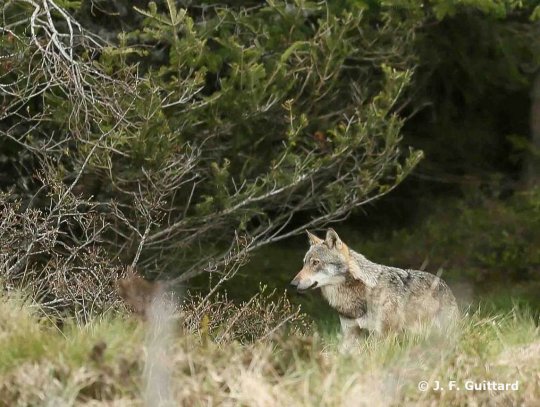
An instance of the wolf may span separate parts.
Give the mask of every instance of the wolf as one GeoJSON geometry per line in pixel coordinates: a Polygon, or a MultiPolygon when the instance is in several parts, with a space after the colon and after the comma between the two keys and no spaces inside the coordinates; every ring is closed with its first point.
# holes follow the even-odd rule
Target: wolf
{"type": "Polygon", "coordinates": [[[423,271],[402,269],[383,265],[372,262],[362,255],[349,248],[332,228],[328,230],[324,240],[307,231],[310,247],[304,258],[302,269],[290,283],[300,292],[320,288],[324,298],[339,315],[343,336],[345,340],[357,337],[362,333],[374,333],[380,335],[403,330],[416,330],[427,324],[434,324],[441,328],[458,318],[458,310],[455,298],[447,284],[439,277],[423,271]]]}

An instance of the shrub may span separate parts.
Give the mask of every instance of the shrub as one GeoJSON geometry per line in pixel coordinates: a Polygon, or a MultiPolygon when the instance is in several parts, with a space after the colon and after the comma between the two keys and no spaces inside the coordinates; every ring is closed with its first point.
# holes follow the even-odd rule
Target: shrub
{"type": "Polygon", "coordinates": [[[311,331],[309,322],[305,314],[301,313],[299,308],[291,304],[285,293],[279,296],[275,290],[267,293],[267,287],[260,287],[260,292],[247,301],[238,304],[228,298],[226,292],[208,296],[197,295],[188,297],[182,304],[180,309],[187,331],[203,338],[208,338],[218,344],[229,341],[234,340],[246,343],[281,335],[285,331],[292,335],[305,335],[311,331]]]}
{"type": "Polygon", "coordinates": [[[128,264],[149,275],[166,274],[179,283],[207,270],[222,270],[228,262],[239,261],[255,249],[345,216],[353,209],[387,193],[403,180],[420,158],[419,152],[402,153],[399,146],[402,121],[395,112],[411,77],[414,60],[410,53],[416,21],[404,19],[390,7],[370,16],[350,7],[333,8],[324,4],[275,2],[253,8],[212,6],[179,8],[173,0],[133,7],[131,2],[114,2],[114,6],[124,5],[127,14],[116,24],[106,5],[87,11],[84,3],[47,0],[40,2],[8,2],[2,5],[2,51],[0,129],[3,166],[10,177],[2,179],[3,207],[14,216],[32,220],[34,230],[22,235],[13,234],[6,245],[10,258],[4,277],[13,285],[30,285],[52,305],[88,311],[107,309],[112,298],[112,282],[128,264]]]}

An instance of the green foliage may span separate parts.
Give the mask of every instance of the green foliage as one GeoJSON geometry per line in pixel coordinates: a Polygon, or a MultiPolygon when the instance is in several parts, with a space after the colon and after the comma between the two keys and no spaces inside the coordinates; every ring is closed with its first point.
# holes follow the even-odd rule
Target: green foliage
{"type": "Polygon", "coordinates": [[[433,205],[432,214],[414,230],[396,230],[389,239],[381,235],[371,241],[358,242],[365,254],[390,264],[418,268],[425,262],[430,271],[435,272],[440,268],[444,269],[446,278],[457,280],[469,279],[470,282],[491,283],[540,279],[540,252],[537,248],[540,243],[540,197],[538,188],[533,190],[519,193],[505,201],[498,201],[480,195],[461,202],[442,201],[433,205]]]}
{"type": "MultiPolygon", "coordinates": [[[[80,212],[93,205],[105,227],[86,245],[84,231],[72,230],[64,235],[84,246],[108,252],[112,263],[138,264],[149,273],[165,273],[183,279],[209,268],[214,259],[222,266],[231,251],[224,248],[241,240],[243,248],[238,255],[348,214],[352,209],[392,191],[422,158],[419,152],[399,149],[403,121],[395,112],[410,83],[414,66],[413,43],[416,20],[410,20],[385,7],[376,15],[365,15],[347,7],[332,9],[322,3],[273,1],[255,8],[209,6],[202,15],[197,7],[182,7],[175,1],[150,2],[145,6],[119,2],[110,4],[130,17],[123,32],[109,22],[118,15],[97,10],[108,17],[102,20],[84,12],[84,3],[75,12],[79,23],[51,0],[47,0],[42,7],[3,5],[4,22],[23,53],[10,47],[7,62],[19,64],[17,71],[2,74],[6,89],[4,119],[15,126],[1,127],[2,134],[14,150],[9,158],[10,170],[24,172],[25,181],[10,183],[12,197],[43,209],[45,218],[55,216],[69,198],[80,212]],[[22,171],[15,156],[25,153],[29,158],[22,171]],[[28,32],[16,21],[26,21],[32,28],[28,32]],[[105,33],[112,39],[106,43],[97,36],[105,33]],[[37,172],[42,172],[41,182],[31,181],[37,172]],[[56,185],[54,194],[42,194],[56,185]]],[[[27,261],[34,255],[21,252],[20,257],[27,261]]],[[[35,250],[46,263],[48,255],[35,250]]],[[[65,7],[78,8],[73,1],[65,7]]]]}

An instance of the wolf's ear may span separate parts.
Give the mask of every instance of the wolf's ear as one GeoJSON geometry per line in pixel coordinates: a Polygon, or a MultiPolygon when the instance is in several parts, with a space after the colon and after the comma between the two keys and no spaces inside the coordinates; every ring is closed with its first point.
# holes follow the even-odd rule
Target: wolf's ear
{"type": "Polygon", "coordinates": [[[310,245],[312,246],[314,245],[323,243],[323,240],[319,238],[315,235],[306,230],[306,232],[308,236],[310,245]]]}
{"type": "Polygon", "coordinates": [[[343,247],[343,243],[334,229],[330,228],[327,232],[325,242],[327,246],[331,249],[335,248],[339,250],[343,247]]]}

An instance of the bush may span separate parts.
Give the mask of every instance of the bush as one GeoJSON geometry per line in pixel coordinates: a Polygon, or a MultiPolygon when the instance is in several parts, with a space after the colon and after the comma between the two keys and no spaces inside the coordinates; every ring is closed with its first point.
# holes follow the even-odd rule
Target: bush
{"type": "Polygon", "coordinates": [[[3,206],[21,218],[35,218],[36,232],[10,239],[10,257],[4,277],[15,285],[33,284],[41,296],[58,299],[53,282],[68,276],[76,287],[94,279],[90,256],[95,256],[103,283],[92,299],[77,292],[61,298],[60,307],[83,308],[107,309],[113,280],[128,264],[149,275],[166,274],[180,283],[206,270],[220,270],[258,248],[347,215],[353,209],[387,193],[400,183],[421,157],[417,151],[403,154],[399,147],[402,122],[395,111],[412,75],[411,49],[415,20],[408,21],[390,8],[369,16],[347,7],[334,9],[323,4],[304,3],[293,6],[284,1],[251,8],[224,8],[219,5],[181,8],[171,1],[131,7],[131,2],[114,2],[129,10],[125,21],[116,25],[106,8],[93,8],[87,14],[83,3],[47,0],[41,3],[9,2],[2,5],[2,104],[0,129],[3,166],[10,177],[2,179],[3,206]],[[13,266],[24,270],[24,279],[13,276],[13,266]],[[39,246],[47,233],[47,250],[39,246]]]}
{"type": "Polygon", "coordinates": [[[311,327],[305,314],[302,314],[297,306],[292,305],[286,295],[278,295],[275,290],[267,293],[267,288],[263,286],[260,291],[248,300],[238,304],[228,298],[226,292],[204,297],[200,295],[190,296],[181,305],[181,310],[187,331],[203,338],[207,338],[218,344],[234,340],[243,343],[248,343],[281,335],[285,332],[289,334],[298,336],[305,335],[311,332],[311,327]]]}
{"type": "Polygon", "coordinates": [[[310,331],[306,317],[297,306],[293,306],[284,293],[280,297],[275,290],[269,292],[265,286],[259,286],[259,292],[242,302],[230,300],[222,285],[223,279],[210,289],[206,295],[196,294],[188,292],[185,296],[181,293],[171,291],[170,287],[163,281],[151,283],[135,275],[131,275],[118,281],[120,295],[129,309],[144,320],[156,325],[157,329],[167,320],[177,325],[181,325],[186,333],[200,337],[205,341],[211,340],[218,344],[234,341],[248,343],[282,334],[284,331],[296,335],[303,335],[310,331]],[[179,324],[171,321],[180,319],[179,324]]]}

